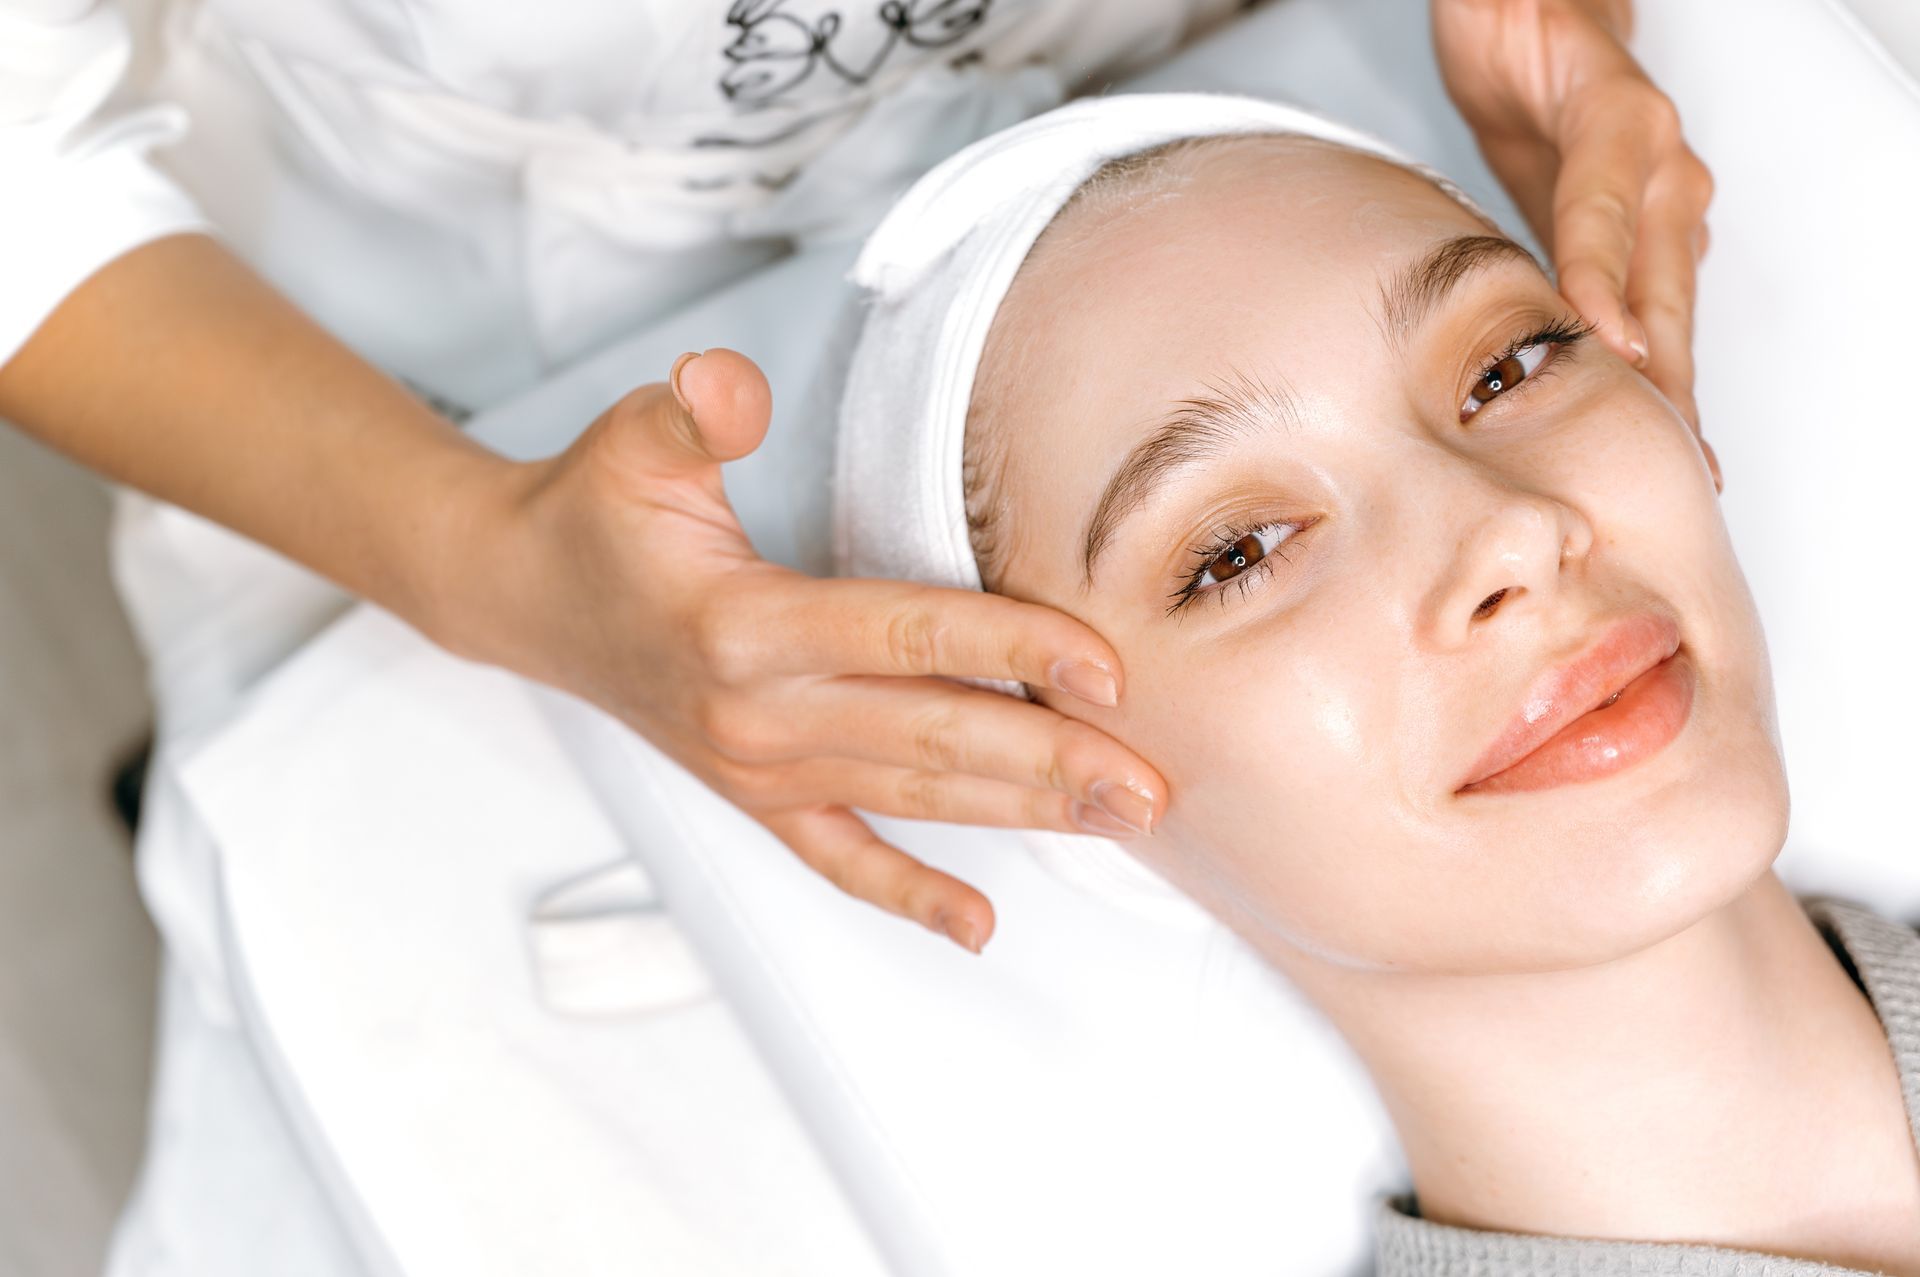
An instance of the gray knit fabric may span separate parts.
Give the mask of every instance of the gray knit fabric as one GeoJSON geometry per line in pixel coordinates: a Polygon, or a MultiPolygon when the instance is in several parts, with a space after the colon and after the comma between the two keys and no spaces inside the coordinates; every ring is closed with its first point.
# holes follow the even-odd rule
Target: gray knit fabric
{"type": "MultiPolygon", "coordinates": [[[[1382,1195],[1376,1206],[1376,1277],[1791,1277],[1882,1277],[1857,1269],[1764,1253],[1705,1245],[1579,1239],[1468,1229],[1419,1219],[1413,1194],[1382,1195]]],[[[1900,1077],[1910,1129],[1920,1149],[1920,932],[1855,903],[1830,896],[1803,897],[1803,907],[1834,948],[1850,960],[1888,1036],[1900,1077]]]]}

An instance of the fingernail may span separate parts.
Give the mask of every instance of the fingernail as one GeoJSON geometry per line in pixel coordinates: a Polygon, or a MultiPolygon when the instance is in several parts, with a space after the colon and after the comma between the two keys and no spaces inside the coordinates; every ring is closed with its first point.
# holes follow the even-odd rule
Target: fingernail
{"type": "Polygon", "coordinates": [[[1109,780],[1102,780],[1094,783],[1089,790],[1089,797],[1097,808],[1135,833],[1150,835],[1153,816],[1153,805],[1150,797],[1131,783],[1125,784],[1109,780]]]}
{"type": "Polygon", "coordinates": [[[693,409],[681,386],[681,376],[686,366],[699,358],[702,352],[689,351],[677,358],[670,372],[669,382],[673,395],[680,406],[690,417],[693,413],[693,409]]]}
{"type": "Polygon", "coordinates": [[[1117,819],[1098,807],[1076,800],[1072,805],[1072,814],[1076,823],[1087,833],[1108,837],[1132,837],[1142,832],[1117,819]]]}
{"type": "Polygon", "coordinates": [[[1117,683],[1112,674],[1102,666],[1090,661],[1075,659],[1061,659],[1050,668],[1049,676],[1056,687],[1097,705],[1112,707],[1117,705],[1117,683]]]}
{"type": "Polygon", "coordinates": [[[1649,351],[1648,340],[1644,329],[1636,317],[1626,313],[1624,325],[1627,343],[1634,356],[1634,365],[1641,366],[1647,362],[1649,351]]]}

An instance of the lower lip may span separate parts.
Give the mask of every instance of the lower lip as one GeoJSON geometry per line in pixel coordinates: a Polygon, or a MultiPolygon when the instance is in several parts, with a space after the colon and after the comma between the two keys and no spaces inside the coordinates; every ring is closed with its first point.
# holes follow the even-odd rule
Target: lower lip
{"type": "Polygon", "coordinates": [[[1511,767],[1463,787],[1461,793],[1534,791],[1597,779],[1619,772],[1660,751],[1679,735],[1689,716],[1695,688],[1694,670],[1684,654],[1677,652],[1628,683],[1615,702],[1583,714],[1511,767]]]}

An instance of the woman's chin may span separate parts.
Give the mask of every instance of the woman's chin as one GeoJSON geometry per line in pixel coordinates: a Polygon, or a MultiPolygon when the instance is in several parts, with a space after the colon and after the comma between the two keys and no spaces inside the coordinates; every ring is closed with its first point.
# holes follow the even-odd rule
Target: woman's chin
{"type": "MultiPolygon", "coordinates": [[[[1391,878],[1333,902],[1276,886],[1272,911],[1257,908],[1260,934],[1248,936],[1273,959],[1278,951],[1349,969],[1444,975],[1516,974],[1578,968],[1623,957],[1676,934],[1738,897],[1770,869],[1785,839],[1787,807],[1784,773],[1767,761],[1768,755],[1736,765],[1696,770],[1639,788],[1632,802],[1580,804],[1528,822],[1498,821],[1472,839],[1449,837],[1415,860],[1397,862],[1391,878]]],[[[1245,918],[1229,924],[1248,935],[1245,918]]]]}
{"type": "Polygon", "coordinates": [[[1636,795],[1636,801],[1567,824],[1557,846],[1536,844],[1532,849],[1547,870],[1534,878],[1539,895],[1523,914],[1534,923],[1518,931],[1530,939],[1531,952],[1509,952],[1510,969],[1576,967],[1619,958],[1675,935],[1738,897],[1771,868],[1784,843],[1789,813],[1784,773],[1769,750],[1739,766],[1722,757],[1713,767],[1682,771],[1636,795]]]}

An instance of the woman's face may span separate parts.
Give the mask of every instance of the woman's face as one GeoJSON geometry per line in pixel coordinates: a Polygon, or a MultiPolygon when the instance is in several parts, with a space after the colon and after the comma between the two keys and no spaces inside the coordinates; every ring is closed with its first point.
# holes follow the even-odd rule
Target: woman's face
{"type": "Polygon", "coordinates": [[[1788,804],[1764,642],[1700,444],[1667,399],[1594,337],[1570,341],[1568,308],[1538,267],[1428,182],[1395,166],[1331,147],[1247,138],[1172,159],[1188,183],[1121,214],[1071,210],[1024,266],[994,322],[990,429],[1005,440],[1002,592],[1072,613],[1108,638],[1124,663],[1124,699],[1111,711],[1042,691],[1043,702],[1099,726],[1155,762],[1170,784],[1170,811],[1132,851],[1271,953],[1275,942],[1345,966],[1451,973],[1538,970],[1603,961],[1667,937],[1738,894],[1769,865],[1784,839],[1788,804]],[[1468,787],[1672,652],[1672,659],[1512,770],[1468,787]]]}

